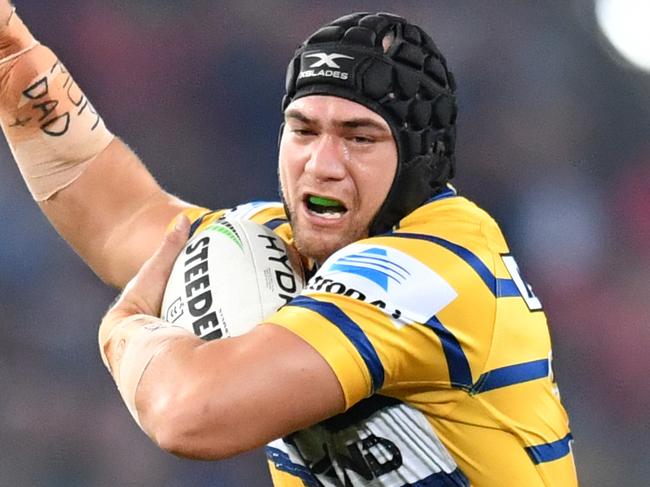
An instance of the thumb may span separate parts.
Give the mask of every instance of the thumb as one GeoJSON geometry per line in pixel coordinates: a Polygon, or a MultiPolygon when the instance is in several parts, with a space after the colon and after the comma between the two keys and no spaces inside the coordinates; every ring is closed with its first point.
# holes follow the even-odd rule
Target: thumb
{"type": "Polygon", "coordinates": [[[144,264],[133,279],[129,282],[116,306],[126,305],[131,312],[159,316],[160,309],[165,288],[175,261],[188,239],[190,227],[190,223],[186,215],[179,215],[172,231],[166,234],[158,248],[154,253],[144,264]]]}
{"type": "Polygon", "coordinates": [[[172,231],[166,234],[158,248],[150,258],[146,261],[141,270],[138,274],[147,274],[146,279],[150,278],[155,281],[161,281],[162,287],[164,289],[175,261],[187,241],[189,235],[190,225],[189,219],[185,215],[181,214],[176,219],[175,225],[172,231]]]}

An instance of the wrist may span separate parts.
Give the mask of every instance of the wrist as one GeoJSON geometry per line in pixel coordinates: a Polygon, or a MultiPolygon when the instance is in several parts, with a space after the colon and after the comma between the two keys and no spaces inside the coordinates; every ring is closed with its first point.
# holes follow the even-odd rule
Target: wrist
{"type": "Polygon", "coordinates": [[[99,346],[102,359],[111,374],[126,405],[136,422],[140,425],[139,416],[135,403],[136,392],[141,379],[152,360],[174,341],[183,338],[196,338],[191,332],[152,316],[141,314],[123,314],[120,310],[114,313],[109,312],[102,321],[99,332],[99,346]]]}
{"type": "Polygon", "coordinates": [[[9,24],[0,30],[0,122],[15,160],[27,185],[35,200],[45,201],[77,180],[97,155],[104,151],[113,139],[113,135],[105,126],[100,116],[53,52],[38,42],[15,13],[9,19],[9,24]]]}

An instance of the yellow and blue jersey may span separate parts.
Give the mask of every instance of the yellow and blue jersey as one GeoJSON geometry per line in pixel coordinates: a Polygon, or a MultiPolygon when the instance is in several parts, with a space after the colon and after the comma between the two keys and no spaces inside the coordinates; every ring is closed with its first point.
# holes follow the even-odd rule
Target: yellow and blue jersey
{"type": "MultiPolygon", "coordinates": [[[[345,396],[346,412],[269,444],[267,452],[274,484],[278,486],[556,486],[577,486],[567,414],[561,403],[552,370],[551,341],[542,305],[522,277],[497,224],[488,214],[450,189],[406,216],[392,232],[355,242],[337,251],[314,273],[303,293],[266,320],[296,333],[318,351],[335,372],[345,396]]],[[[227,213],[271,226],[285,241],[292,242],[291,229],[281,205],[257,203],[203,215],[197,209],[195,228],[227,213]]]]}

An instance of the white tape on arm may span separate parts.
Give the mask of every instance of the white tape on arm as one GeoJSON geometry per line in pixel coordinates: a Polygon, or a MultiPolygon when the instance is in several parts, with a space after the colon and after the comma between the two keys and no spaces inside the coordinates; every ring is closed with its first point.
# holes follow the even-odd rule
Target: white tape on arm
{"type": "Polygon", "coordinates": [[[114,137],[92,105],[63,65],[50,49],[37,42],[18,16],[13,14],[7,25],[0,30],[0,122],[17,164],[35,200],[44,201],[76,180],[92,160],[107,147],[114,137]]]}
{"type": "Polygon", "coordinates": [[[109,370],[128,409],[138,425],[141,426],[138,412],[135,404],[136,392],[141,379],[152,359],[167,347],[170,343],[179,338],[186,337],[194,337],[194,333],[150,315],[138,314],[115,320],[111,319],[109,315],[101,324],[99,334],[99,343],[102,360],[109,370]]]}

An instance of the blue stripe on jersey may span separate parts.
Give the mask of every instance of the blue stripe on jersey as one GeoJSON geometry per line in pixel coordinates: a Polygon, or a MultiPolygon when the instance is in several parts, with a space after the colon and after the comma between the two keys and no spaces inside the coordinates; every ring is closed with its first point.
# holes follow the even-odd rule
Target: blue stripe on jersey
{"type": "Polygon", "coordinates": [[[361,356],[365,363],[371,376],[372,384],[372,394],[383,386],[384,378],[384,368],[373,345],[368,339],[360,327],[338,307],[332,303],[319,301],[309,297],[303,296],[298,296],[291,301],[287,306],[296,306],[306,308],[318,313],[339,328],[355,347],[361,356]]]}
{"type": "Polygon", "coordinates": [[[573,438],[571,433],[568,433],[564,438],[550,443],[527,447],[525,448],[528,454],[536,465],[537,464],[553,461],[561,458],[569,454],[571,450],[571,442],[573,438]]]}
{"type": "Polygon", "coordinates": [[[430,235],[403,232],[396,233],[394,232],[385,236],[415,239],[427,241],[441,246],[452,252],[465,261],[480,277],[484,282],[490,291],[497,297],[505,297],[520,296],[519,291],[515,292],[516,288],[516,284],[510,279],[497,279],[486,265],[481,261],[479,257],[467,249],[444,239],[430,235]]]}
{"type": "Polygon", "coordinates": [[[476,383],[472,388],[471,392],[476,394],[487,391],[520,383],[547,377],[549,373],[549,362],[547,358],[498,368],[487,372],[481,375],[476,383]]]}
{"type": "Polygon", "coordinates": [[[511,279],[496,278],[496,290],[497,288],[496,297],[521,297],[521,294],[515,282],[511,279]]]}
{"type": "Polygon", "coordinates": [[[435,473],[421,480],[406,485],[414,487],[470,487],[470,482],[462,472],[458,468],[450,473],[441,472],[435,473]]]}
{"type": "Polygon", "coordinates": [[[440,340],[447,362],[451,384],[456,387],[465,388],[471,388],[472,384],[472,378],[469,363],[464,353],[460,344],[454,335],[448,330],[444,326],[434,315],[424,325],[431,327],[440,340]]]}
{"type": "Polygon", "coordinates": [[[308,468],[303,465],[293,463],[290,459],[288,454],[278,449],[268,446],[266,448],[266,455],[268,460],[271,461],[278,470],[288,473],[301,479],[306,486],[311,487],[318,487],[321,485],[308,468]]]}
{"type": "Polygon", "coordinates": [[[288,220],[283,218],[277,218],[268,221],[264,223],[265,224],[263,225],[272,230],[274,230],[279,226],[283,224],[288,222],[288,220]]]}

